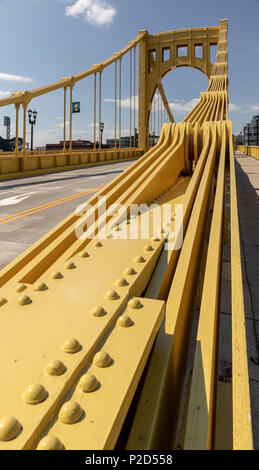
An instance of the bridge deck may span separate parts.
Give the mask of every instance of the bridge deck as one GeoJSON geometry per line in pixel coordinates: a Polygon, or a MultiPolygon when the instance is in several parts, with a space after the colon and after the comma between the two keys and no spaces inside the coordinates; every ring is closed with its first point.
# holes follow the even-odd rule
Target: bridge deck
{"type": "Polygon", "coordinates": [[[91,197],[98,189],[105,185],[133,163],[128,161],[106,165],[63,172],[28,177],[6,181],[0,181],[0,242],[1,246],[0,263],[0,270],[12,261],[26,249],[38,240],[71,213],[77,206],[91,197]]]}
{"type": "Polygon", "coordinates": [[[254,444],[254,449],[259,449],[259,343],[258,339],[259,325],[259,221],[259,161],[238,151],[236,154],[236,166],[237,188],[240,228],[241,246],[243,258],[242,263],[245,303],[246,325],[248,357],[250,387],[251,399],[252,417],[254,444]]]}

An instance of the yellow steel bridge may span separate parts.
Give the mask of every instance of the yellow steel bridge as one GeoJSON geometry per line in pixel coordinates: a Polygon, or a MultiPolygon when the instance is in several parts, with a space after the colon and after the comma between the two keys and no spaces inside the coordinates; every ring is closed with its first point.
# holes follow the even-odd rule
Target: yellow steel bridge
{"type": "Polygon", "coordinates": [[[11,97],[0,100],[0,106],[14,104],[16,111],[16,147],[13,155],[0,156],[0,177],[5,178],[132,158],[132,165],[0,272],[1,357],[0,414],[0,449],[113,449],[117,446],[126,449],[210,449],[220,448],[219,434],[229,449],[253,449],[238,217],[234,153],[231,122],[228,118],[228,21],[222,19],[219,26],[173,31],[151,35],[144,30],[126,47],[105,61],[84,72],[36,90],[14,93],[11,97]],[[64,150],[58,153],[39,153],[26,151],[26,110],[32,99],[59,89],[64,91],[64,123],[67,118],[67,92],[69,92],[70,148],[66,149],[66,128],[64,124],[64,150]],[[175,123],[162,84],[163,75],[178,66],[196,67],[208,76],[208,91],[201,93],[199,102],[181,123],[175,123]],[[220,347],[218,339],[220,289],[222,273],[222,248],[229,236],[231,251],[232,382],[219,384],[217,366],[220,347]],[[84,79],[94,80],[94,150],[86,152],[72,151],[72,108],[73,90],[77,82],[84,79]],[[115,76],[115,149],[103,151],[97,133],[102,111],[102,79],[105,68],[114,66],[115,76]],[[138,110],[138,149],[133,142],[129,150],[121,149],[121,110],[122,61],[128,53],[130,64],[130,131],[132,138],[138,110]],[[152,117],[157,95],[167,114],[156,145],[149,136],[157,133],[152,117]],[[23,111],[23,151],[18,150],[19,109],[23,111]],[[139,87],[138,108],[136,104],[136,56],[138,47],[139,87]],[[227,183],[230,189],[230,212],[227,218],[225,207],[227,183]],[[211,65],[210,46],[217,44],[217,62],[211,65]],[[196,46],[202,47],[202,57],[196,57],[196,46]],[[100,212],[100,201],[105,203],[105,217],[100,212]],[[177,54],[182,47],[187,48],[185,57],[177,54]],[[219,410],[228,408],[225,414],[219,410]]]}

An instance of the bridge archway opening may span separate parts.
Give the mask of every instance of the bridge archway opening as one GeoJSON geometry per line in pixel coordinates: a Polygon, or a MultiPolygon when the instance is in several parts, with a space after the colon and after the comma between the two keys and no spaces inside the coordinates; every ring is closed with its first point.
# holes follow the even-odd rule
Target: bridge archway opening
{"type": "MultiPolygon", "coordinates": [[[[199,69],[193,66],[181,65],[173,68],[165,73],[161,79],[161,83],[168,102],[169,107],[173,116],[175,122],[181,122],[197,103],[200,97],[200,93],[207,90],[209,82],[208,77],[199,69]]],[[[149,123],[149,129],[153,136],[154,130],[156,136],[160,135],[161,125],[165,122],[170,122],[167,111],[162,111],[162,120],[160,105],[164,109],[163,101],[161,98],[157,83],[153,93],[152,99],[150,104],[149,123]]]]}

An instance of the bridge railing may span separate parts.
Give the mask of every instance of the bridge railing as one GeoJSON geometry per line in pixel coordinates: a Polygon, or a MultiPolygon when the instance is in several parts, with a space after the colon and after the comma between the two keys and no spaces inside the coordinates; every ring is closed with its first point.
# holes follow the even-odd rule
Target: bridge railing
{"type": "Polygon", "coordinates": [[[0,179],[2,180],[25,176],[31,176],[36,174],[45,173],[43,174],[59,171],[82,168],[112,163],[113,162],[121,162],[129,160],[134,160],[143,154],[143,150],[133,149],[123,149],[119,150],[111,149],[106,149],[100,151],[96,150],[65,152],[61,151],[53,153],[54,152],[45,152],[41,151],[37,152],[31,152],[24,157],[19,155],[12,155],[0,154],[0,179]]]}
{"type": "Polygon", "coordinates": [[[259,160],[259,146],[245,146],[241,145],[243,146],[236,146],[236,150],[237,150],[248,155],[258,160],[259,160]]]}

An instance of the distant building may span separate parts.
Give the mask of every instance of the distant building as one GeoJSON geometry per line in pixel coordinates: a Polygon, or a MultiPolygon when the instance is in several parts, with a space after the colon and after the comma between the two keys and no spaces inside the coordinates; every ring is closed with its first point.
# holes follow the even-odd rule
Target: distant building
{"type": "MultiPolygon", "coordinates": [[[[124,136],[119,139],[116,139],[116,147],[118,148],[120,143],[120,146],[122,148],[138,147],[138,134],[135,134],[135,141],[134,139],[134,135],[130,136],[124,136]],[[121,145],[120,142],[120,140],[121,141],[121,145]]],[[[110,148],[115,148],[115,139],[106,139],[106,145],[110,148]]]]}
{"type": "MultiPolygon", "coordinates": [[[[123,148],[134,148],[134,147],[138,148],[138,133],[136,133],[134,137],[134,135],[130,136],[123,136],[119,139],[116,139],[116,146],[118,149],[120,141],[121,140],[121,144],[120,147],[123,148]]],[[[151,146],[156,144],[158,140],[159,137],[155,135],[150,135],[149,138],[149,145],[151,146]]],[[[106,144],[111,148],[115,148],[115,139],[106,139],[106,144]]]]}
{"type": "Polygon", "coordinates": [[[242,130],[238,135],[234,136],[234,139],[235,145],[244,145],[243,142],[244,139],[243,138],[242,130]]]}
{"type": "Polygon", "coordinates": [[[251,122],[244,125],[243,130],[243,145],[248,146],[259,146],[259,115],[257,115],[252,118],[251,122]]]}
{"type": "MultiPolygon", "coordinates": [[[[0,136],[0,151],[3,152],[11,152],[15,150],[15,137],[10,139],[5,139],[0,136]]],[[[18,138],[18,149],[21,150],[22,150],[23,146],[23,140],[22,138],[18,138]]]]}
{"type": "MultiPolygon", "coordinates": [[[[77,151],[84,150],[89,150],[94,148],[94,143],[90,141],[78,139],[79,140],[73,140],[72,143],[72,150],[79,150],[77,151]]],[[[60,141],[59,143],[50,144],[46,144],[46,151],[62,151],[64,146],[63,147],[64,141],[60,141]]],[[[66,140],[66,144],[65,146],[66,150],[69,150],[70,146],[70,142],[66,140]]],[[[102,144],[102,148],[109,148],[107,144],[102,144]]],[[[96,149],[100,148],[99,147],[99,143],[97,141],[96,143],[96,149]]]]}
{"type": "MultiPolygon", "coordinates": [[[[79,140],[73,140],[72,143],[72,149],[75,150],[85,149],[89,149],[93,148],[93,144],[91,141],[78,139],[79,140]]],[[[58,151],[62,151],[63,149],[64,140],[59,142],[60,143],[46,144],[46,151],[52,151],[50,150],[58,151]]],[[[68,141],[67,140],[65,144],[66,150],[68,150],[70,146],[70,142],[68,141]]]]}

